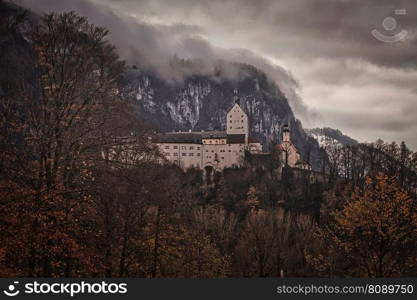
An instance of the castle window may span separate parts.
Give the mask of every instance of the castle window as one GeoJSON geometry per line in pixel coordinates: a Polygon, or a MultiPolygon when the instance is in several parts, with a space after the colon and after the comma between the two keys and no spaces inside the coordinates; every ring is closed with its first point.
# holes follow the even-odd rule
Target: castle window
{"type": "Polygon", "coordinates": [[[186,156],[186,153],[182,153],[182,156],[186,156]]]}
{"type": "Polygon", "coordinates": [[[170,156],[170,153],[166,152],[168,153],[165,153],[166,156],[170,156]]]}
{"type": "Polygon", "coordinates": [[[197,150],[200,150],[200,147],[197,147],[197,150]]]}
{"type": "Polygon", "coordinates": [[[178,156],[178,153],[173,153],[174,156],[178,156]]]}
{"type": "Polygon", "coordinates": [[[189,153],[189,156],[194,156],[194,153],[189,153]]]}
{"type": "Polygon", "coordinates": [[[186,150],[186,147],[185,146],[181,146],[181,150],[186,150]]]}
{"type": "Polygon", "coordinates": [[[200,153],[197,153],[197,156],[200,157],[200,153]]]}
{"type": "Polygon", "coordinates": [[[189,150],[194,150],[194,148],[195,147],[191,146],[190,145],[189,150]]]}
{"type": "Polygon", "coordinates": [[[224,157],[221,157],[222,160],[224,160],[224,157]]]}
{"type": "Polygon", "coordinates": [[[171,148],[167,145],[166,147],[165,145],[165,149],[169,149],[171,148]]]}
{"type": "Polygon", "coordinates": [[[173,146],[173,149],[178,149],[178,146],[173,146]]]}

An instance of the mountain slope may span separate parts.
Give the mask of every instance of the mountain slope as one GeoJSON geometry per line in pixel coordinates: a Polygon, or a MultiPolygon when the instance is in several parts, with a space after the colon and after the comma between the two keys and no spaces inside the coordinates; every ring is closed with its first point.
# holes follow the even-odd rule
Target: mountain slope
{"type": "Polygon", "coordinates": [[[278,87],[268,79],[264,73],[252,66],[243,64],[237,64],[244,75],[236,79],[226,78],[219,71],[219,76],[211,76],[195,75],[184,77],[183,81],[174,83],[165,81],[149,72],[147,73],[134,69],[128,70],[126,76],[126,87],[130,94],[135,97],[137,101],[139,114],[151,125],[161,131],[216,130],[225,130],[225,122],[227,113],[234,103],[234,90],[237,89],[239,102],[248,115],[251,135],[258,137],[264,145],[266,151],[271,141],[279,142],[282,136],[281,131],[284,124],[290,125],[292,139],[304,158],[311,161],[314,169],[319,169],[321,161],[317,142],[305,133],[300,122],[296,118],[287,100],[278,87]]]}
{"type": "Polygon", "coordinates": [[[321,128],[305,129],[306,133],[317,140],[321,148],[327,144],[340,145],[357,145],[358,143],[359,142],[342,133],[340,130],[327,127],[323,128],[321,128]]]}
{"type": "MultiPolygon", "coordinates": [[[[147,71],[130,68],[126,69],[124,92],[136,99],[138,112],[142,119],[159,131],[214,130],[224,130],[227,111],[232,107],[234,100],[234,90],[237,89],[241,105],[249,117],[251,135],[258,137],[263,143],[266,151],[271,141],[279,142],[282,136],[281,131],[284,124],[290,125],[292,139],[305,160],[310,161],[314,169],[320,169],[321,159],[317,142],[305,133],[300,122],[296,118],[286,98],[278,87],[260,70],[250,65],[222,61],[214,64],[212,75],[192,75],[197,72],[187,72],[178,80],[174,81],[154,75],[158,72],[147,71]]],[[[12,73],[3,72],[0,76],[0,92],[6,92],[5,87],[10,85],[10,79],[15,75],[24,73],[28,74],[28,80],[34,87],[33,70],[34,66],[30,42],[23,32],[23,27],[30,27],[30,23],[25,23],[6,39],[0,39],[4,50],[7,43],[7,51],[0,53],[7,56],[15,56],[1,60],[9,65],[1,70],[8,70],[12,73]],[[20,65],[16,62],[23,57],[29,70],[22,72],[15,69],[12,65],[20,65]]],[[[173,66],[175,73],[183,74],[184,67],[193,70],[198,70],[198,61],[177,61],[173,66]]],[[[18,13],[13,5],[3,16],[7,18],[18,13]]],[[[0,5],[4,8],[4,2],[0,0],[0,5]]],[[[37,18],[31,15],[32,20],[37,18]]]]}

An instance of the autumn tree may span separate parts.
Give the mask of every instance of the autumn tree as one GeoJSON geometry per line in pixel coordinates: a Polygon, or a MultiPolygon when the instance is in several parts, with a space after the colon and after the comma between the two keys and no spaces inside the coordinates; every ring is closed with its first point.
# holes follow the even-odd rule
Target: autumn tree
{"type": "Polygon", "coordinates": [[[216,206],[208,206],[206,207],[200,207],[194,208],[191,217],[191,226],[198,231],[210,236],[223,256],[233,257],[234,249],[238,239],[238,220],[234,212],[228,213],[224,208],[216,206]]]}
{"type": "Polygon", "coordinates": [[[298,214],[293,214],[282,209],[268,209],[266,210],[252,210],[246,217],[243,230],[240,236],[235,250],[236,256],[236,271],[238,276],[251,277],[261,277],[298,276],[305,273],[308,267],[304,258],[304,253],[312,242],[313,234],[316,227],[315,223],[312,217],[308,215],[298,214]]]}
{"type": "Polygon", "coordinates": [[[114,134],[103,130],[105,126],[113,121],[124,104],[120,96],[120,81],[124,66],[116,54],[113,47],[105,40],[108,30],[88,24],[86,19],[73,13],[47,15],[28,34],[32,48],[34,81],[20,76],[19,89],[14,89],[2,97],[2,107],[8,111],[7,117],[1,119],[2,131],[9,142],[1,150],[8,158],[7,162],[11,167],[4,180],[11,191],[2,202],[2,215],[10,236],[20,236],[6,254],[10,263],[16,265],[26,276],[78,276],[77,269],[94,275],[95,266],[100,265],[99,258],[92,245],[84,241],[94,241],[95,231],[87,217],[95,214],[92,196],[94,178],[91,167],[103,148],[114,143],[114,134]],[[13,206],[6,206],[12,200],[13,206]]]}
{"type": "Polygon", "coordinates": [[[197,278],[213,278],[224,277],[229,274],[230,258],[228,255],[222,254],[212,236],[207,233],[202,226],[191,226],[185,223],[183,219],[178,215],[173,215],[168,218],[165,214],[167,211],[157,207],[149,207],[146,217],[147,223],[143,231],[141,238],[137,239],[134,248],[132,248],[133,256],[129,266],[129,274],[133,276],[156,278],[176,277],[197,278]],[[154,223],[159,217],[159,224],[154,223]]]}
{"type": "Polygon", "coordinates": [[[249,211],[256,210],[260,205],[260,194],[256,187],[252,185],[249,189],[247,193],[247,197],[245,202],[245,206],[247,207],[249,211]]]}
{"type": "Polygon", "coordinates": [[[315,255],[308,255],[308,259],[316,269],[329,275],[372,277],[415,276],[417,264],[416,252],[417,248],[417,216],[415,200],[401,188],[394,178],[380,173],[374,177],[368,177],[363,191],[357,190],[343,208],[334,214],[333,219],[329,226],[321,229],[318,234],[323,246],[315,255]]]}

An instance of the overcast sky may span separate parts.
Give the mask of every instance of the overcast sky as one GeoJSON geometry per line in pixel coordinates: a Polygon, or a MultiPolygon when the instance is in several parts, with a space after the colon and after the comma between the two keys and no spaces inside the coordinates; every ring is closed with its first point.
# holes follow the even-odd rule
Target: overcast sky
{"type": "MultiPolygon", "coordinates": [[[[164,70],[164,63],[173,55],[185,58],[222,58],[249,62],[265,69],[288,95],[290,103],[305,127],[327,126],[340,129],[345,133],[361,141],[373,141],[379,138],[386,140],[406,141],[412,148],[417,149],[417,4],[414,0],[220,0],[26,0],[14,1],[39,12],[73,10],[89,17],[92,22],[109,28],[112,32],[111,40],[117,45],[122,56],[129,61],[141,60],[164,70]],[[374,29],[378,30],[380,39],[391,40],[398,37],[398,42],[381,42],[370,33],[374,29]]],[[[176,76],[166,70],[166,76],[176,76]]]]}

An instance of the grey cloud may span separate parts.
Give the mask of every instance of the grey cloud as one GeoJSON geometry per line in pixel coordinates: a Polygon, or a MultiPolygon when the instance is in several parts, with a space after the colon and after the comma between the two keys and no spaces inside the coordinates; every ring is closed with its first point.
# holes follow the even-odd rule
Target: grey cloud
{"type": "Polygon", "coordinates": [[[392,89],[380,87],[380,92],[378,87],[368,88],[363,91],[359,89],[354,95],[353,91],[351,102],[348,95],[347,99],[339,100],[337,94],[328,96],[327,102],[335,101],[333,105],[327,105],[321,108],[324,124],[331,124],[337,128],[343,128],[344,131],[353,137],[362,140],[374,141],[378,138],[382,138],[389,141],[394,140],[398,141],[406,140],[413,148],[417,148],[417,142],[415,134],[417,131],[417,125],[416,118],[417,114],[416,97],[412,96],[408,89],[392,89]]]}
{"type": "Polygon", "coordinates": [[[327,112],[327,115],[332,116],[326,121],[335,123],[340,128],[344,128],[344,132],[353,137],[354,138],[358,138],[363,141],[375,141],[378,137],[388,141],[394,140],[398,142],[407,139],[408,144],[414,148],[416,148],[417,144],[415,140],[415,132],[417,129],[417,124],[410,124],[409,120],[397,118],[394,116],[382,116],[377,114],[373,114],[371,111],[355,112],[342,112],[338,110],[332,110],[327,112]]]}
{"type": "Polygon", "coordinates": [[[140,11],[144,11],[143,15],[157,15],[166,20],[176,20],[181,19],[205,25],[215,34],[222,30],[245,37],[253,36],[253,41],[257,43],[257,48],[271,55],[282,50],[281,55],[295,55],[306,58],[319,56],[343,59],[348,58],[359,58],[384,66],[410,68],[416,68],[417,43],[415,37],[417,25],[417,6],[413,0],[366,0],[362,1],[346,0],[333,1],[325,0],[299,0],[295,1],[273,0],[230,0],[226,1],[214,0],[209,1],[199,0],[190,1],[182,0],[177,1],[159,0],[127,0],[123,1],[103,0],[107,4],[121,8],[140,11]],[[371,36],[371,29],[377,29],[386,34],[392,34],[384,30],[382,26],[383,18],[393,15],[397,20],[400,27],[406,29],[410,32],[409,39],[405,42],[397,44],[382,43],[371,36]],[[407,14],[403,16],[394,16],[395,9],[407,9],[407,14]]]}
{"type": "MultiPolygon", "coordinates": [[[[210,74],[217,59],[246,62],[261,68],[278,83],[288,96],[292,107],[305,123],[313,108],[320,114],[309,120],[310,126],[324,125],[336,127],[359,139],[374,140],[379,137],[396,140],[405,139],[417,149],[415,133],[417,129],[417,39],[417,6],[414,0],[226,0],[73,0],[69,1],[43,0],[19,0],[30,7],[42,10],[49,8],[54,10],[73,9],[89,17],[92,22],[109,28],[113,31],[112,40],[119,48],[121,55],[133,63],[154,66],[162,75],[177,81],[191,72],[210,74]],[[382,29],[382,19],[392,15],[398,22],[400,29],[406,29],[409,33],[405,41],[391,44],[378,41],[370,34],[373,28],[385,34],[393,34],[382,29]],[[172,68],[169,58],[173,56],[200,60],[197,68],[185,69],[172,68]],[[407,14],[403,16],[394,16],[396,8],[407,9],[407,14]],[[286,68],[270,63],[270,58],[286,68]]],[[[224,76],[242,76],[230,63],[224,76]]]]}
{"type": "Polygon", "coordinates": [[[376,66],[365,61],[354,61],[350,59],[342,60],[332,60],[326,59],[313,62],[307,67],[302,70],[315,84],[335,86],[335,87],[348,84],[349,86],[363,87],[376,84],[385,86],[390,86],[394,89],[406,89],[415,90],[415,86],[417,82],[417,70],[395,69],[386,67],[376,66]]]}
{"type": "MultiPolygon", "coordinates": [[[[22,5],[30,8],[38,13],[54,11],[58,12],[74,10],[83,15],[87,16],[92,23],[108,28],[111,32],[110,39],[117,47],[120,55],[130,63],[138,65],[143,68],[151,69],[166,79],[174,82],[181,81],[183,77],[191,74],[212,75],[215,68],[221,67],[223,75],[230,78],[236,78],[242,75],[239,69],[232,62],[248,63],[263,70],[270,78],[276,82],[286,95],[289,100],[290,104],[297,113],[308,119],[310,113],[297,92],[298,84],[289,72],[248,50],[230,49],[214,46],[201,35],[205,32],[201,27],[177,22],[170,24],[154,23],[138,20],[137,15],[146,20],[146,16],[139,13],[134,8],[139,8],[140,1],[129,3],[135,6],[129,11],[129,5],[123,6],[124,10],[113,10],[97,1],[79,0],[65,1],[65,2],[50,0],[18,0],[22,5]],[[196,64],[188,65],[175,64],[173,57],[184,59],[196,60],[196,64]]],[[[151,3],[142,3],[146,12],[152,16],[151,10],[151,3]]],[[[109,4],[130,4],[123,1],[110,1],[109,4]]],[[[172,2],[170,6],[167,2],[168,7],[172,7],[172,2]]]]}

